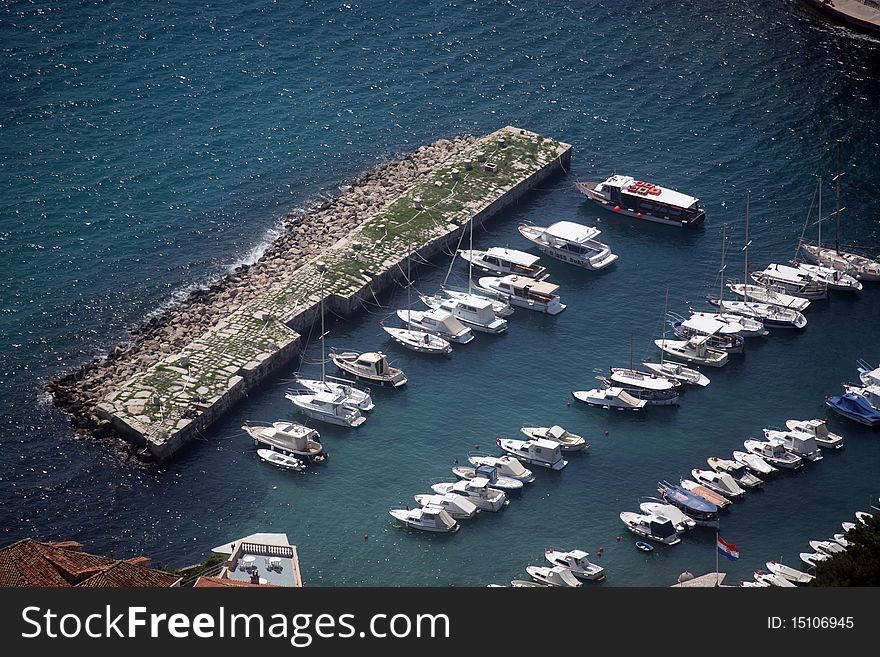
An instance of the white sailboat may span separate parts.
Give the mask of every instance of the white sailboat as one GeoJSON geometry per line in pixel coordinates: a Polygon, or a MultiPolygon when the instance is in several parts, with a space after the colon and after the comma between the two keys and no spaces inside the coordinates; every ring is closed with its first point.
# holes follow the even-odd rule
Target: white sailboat
{"type": "MultiPolygon", "coordinates": [[[[696,385],[701,387],[705,387],[710,383],[710,379],[695,369],[688,368],[674,361],[667,361],[665,358],[665,351],[661,349],[661,359],[660,363],[653,363],[649,361],[644,361],[643,366],[656,373],[682,382],[689,385],[696,385]]],[[[664,311],[662,319],[662,341],[666,343],[666,329],[667,325],[666,318],[668,311],[668,289],[667,287],[664,307],[664,311]]]]}
{"type": "Polygon", "coordinates": [[[444,310],[432,308],[426,311],[410,310],[397,310],[397,316],[403,321],[419,330],[436,335],[450,342],[461,344],[466,344],[472,341],[474,337],[472,330],[457,319],[450,313],[444,310]]]}
{"type": "Polygon", "coordinates": [[[284,396],[290,401],[304,414],[317,420],[341,426],[356,427],[364,423],[366,419],[355,406],[350,406],[344,393],[336,393],[331,391],[312,394],[304,393],[289,392],[284,396]]]}
{"type": "Polygon", "coordinates": [[[826,266],[853,276],[858,276],[861,281],[880,281],[880,260],[867,257],[857,253],[841,250],[840,245],[840,216],[844,208],[840,208],[840,179],[843,175],[840,164],[840,141],[837,141],[837,148],[838,172],[834,178],[836,183],[835,240],[835,248],[833,249],[824,246],[821,242],[813,245],[802,242],[800,246],[806,255],[815,263],[826,266]]]}
{"type": "Polygon", "coordinates": [[[358,389],[348,381],[326,376],[326,359],[325,338],[327,334],[324,323],[324,275],[326,271],[326,264],[320,261],[316,266],[320,280],[320,301],[321,333],[320,337],[321,349],[321,376],[320,380],[304,378],[298,375],[294,381],[297,385],[313,394],[332,394],[336,396],[344,396],[346,404],[355,407],[361,411],[369,411],[375,407],[368,390],[358,389]]]}
{"type": "Polygon", "coordinates": [[[560,286],[544,281],[539,281],[519,275],[509,275],[501,277],[480,277],[477,288],[512,305],[553,315],[560,314],[566,307],[556,292],[560,286]]]}
{"type": "MultiPolygon", "coordinates": [[[[394,341],[407,348],[420,353],[435,354],[446,354],[451,353],[452,349],[448,341],[432,332],[417,329],[412,326],[410,314],[406,314],[406,328],[388,327],[381,323],[384,331],[389,334],[394,341]]],[[[412,250],[410,248],[410,255],[407,260],[407,308],[411,307],[411,297],[412,281],[411,272],[412,250]]]]}

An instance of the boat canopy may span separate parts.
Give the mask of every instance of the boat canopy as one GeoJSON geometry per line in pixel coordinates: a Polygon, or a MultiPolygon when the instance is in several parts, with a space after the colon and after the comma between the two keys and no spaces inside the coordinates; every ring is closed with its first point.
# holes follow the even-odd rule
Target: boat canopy
{"type": "Polygon", "coordinates": [[[628,404],[633,406],[637,406],[644,405],[643,401],[636,398],[630,394],[626,391],[621,389],[618,395],[618,398],[628,404]]]}
{"type": "Polygon", "coordinates": [[[492,483],[496,482],[498,478],[497,470],[494,466],[488,465],[479,465],[474,471],[475,474],[474,479],[483,478],[492,483]]]}
{"type": "Polygon", "coordinates": [[[437,327],[443,329],[445,333],[452,335],[456,335],[468,329],[463,324],[450,313],[446,311],[437,309],[432,309],[424,313],[424,319],[430,318],[437,327]]]}
{"type": "Polygon", "coordinates": [[[386,374],[388,371],[387,361],[385,355],[380,352],[370,352],[360,355],[357,359],[357,364],[366,366],[377,374],[386,374]]]}
{"type": "Polygon", "coordinates": [[[665,517],[659,516],[654,516],[650,518],[649,525],[651,535],[661,538],[667,538],[676,535],[677,533],[671,521],[665,517]]]}
{"type": "Polygon", "coordinates": [[[467,488],[474,490],[483,490],[487,488],[490,482],[487,478],[483,477],[475,477],[469,481],[465,482],[467,488]]]}
{"type": "Polygon", "coordinates": [[[713,335],[719,332],[723,332],[725,324],[713,318],[698,316],[693,316],[683,322],[681,325],[698,333],[706,335],[713,335]]]}
{"type": "Polygon", "coordinates": [[[559,286],[548,282],[536,281],[531,278],[514,275],[509,275],[499,280],[499,284],[508,286],[517,291],[528,291],[542,295],[551,296],[559,289],[559,286]]]}
{"type": "Polygon", "coordinates": [[[558,443],[546,439],[540,438],[532,440],[531,444],[536,450],[540,452],[544,450],[548,451],[552,453],[556,453],[560,452],[560,447],[558,443]]]}
{"type": "Polygon", "coordinates": [[[558,425],[554,425],[547,430],[547,435],[553,438],[560,439],[564,437],[567,432],[562,427],[558,425]]]}
{"type": "Polygon", "coordinates": [[[502,259],[508,262],[526,267],[531,267],[537,264],[541,257],[524,252],[503,247],[491,247],[485,252],[487,255],[502,259]]]}
{"type": "Polygon", "coordinates": [[[587,559],[588,553],[578,549],[569,551],[569,556],[577,560],[587,559]]]}
{"type": "Polygon", "coordinates": [[[546,235],[560,240],[582,244],[591,240],[598,236],[601,232],[599,229],[568,221],[561,221],[553,224],[544,231],[546,235]]]}

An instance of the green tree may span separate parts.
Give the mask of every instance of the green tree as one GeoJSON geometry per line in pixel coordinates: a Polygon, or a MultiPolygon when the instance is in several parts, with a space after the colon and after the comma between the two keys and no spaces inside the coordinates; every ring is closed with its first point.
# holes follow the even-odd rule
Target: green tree
{"type": "Polygon", "coordinates": [[[851,545],[844,551],[818,563],[815,578],[812,583],[815,586],[880,586],[880,516],[874,515],[868,519],[866,525],[859,524],[846,534],[846,539],[851,545]]]}

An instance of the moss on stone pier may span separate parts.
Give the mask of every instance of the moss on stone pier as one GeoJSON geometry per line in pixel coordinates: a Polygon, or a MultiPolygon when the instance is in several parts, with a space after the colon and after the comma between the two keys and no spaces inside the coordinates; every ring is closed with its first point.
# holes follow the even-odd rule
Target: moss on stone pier
{"type": "MultiPolygon", "coordinates": [[[[179,353],[174,353],[105,395],[98,409],[101,415],[146,438],[151,449],[161,457],[168,455],[162,443],[193,432],[194,421],[202,428],[243,395],[243,391],[279,364],[280,357],[289,357],[300,336],[289,326],[305,326],[304,318],[314,319],[322,283],[313,263],[321,259],[329,265],[322,284],[326,295],[344,299],[355,296],[384,272],[401,267],[412,250],[418,250],[453,233],[491,205],[570,152],[569,145],[525,131],[508,127],[478,140],[454,158],[430,171],[420,182],[365,220],[357,229],[301,267],[282,274],[252,300],[215,325],[179,353]]],[[[373,292],[378,293],[380,286],[373,283],[373,292]]]]}

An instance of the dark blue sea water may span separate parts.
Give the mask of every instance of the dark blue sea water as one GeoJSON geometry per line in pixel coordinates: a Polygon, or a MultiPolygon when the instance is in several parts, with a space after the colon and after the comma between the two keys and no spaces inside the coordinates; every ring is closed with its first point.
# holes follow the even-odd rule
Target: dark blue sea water
{"type": "MultiPolygon", "coordinates": [[[[689,391],[682,406],[626,417],[568,404],[570,390],[594,386],[594,368],[623,365],[652,351],[668,288],[670,310],[683,311],[716,288],[723,223],[731,235],[729,274],[740,271],[745,189],[751,189],[751,257],[756,264],[793,258],[818,176],[834,173],[834,142],[843,139],[843,238],[880,251],[879,44],[815,20],[794,1],[496,2],[352,3],[238,2],[11,2],[0,8],[0,227],[0,544],[26,537],[79,540],[97,552],[153,555],[161,562],[180,566],[203,558],[210,547],[254,531],[285,531],[298,546],[308,585],[480,585],[520,578],[548,546],[603,550],[609,585],[669,585],[681,571],[714,568],[713,533],[698,531],[673,548],[640,554],[617,518],[664,478],[676,478],[785,418],[824,416],[823,397],[855,377],[855,358],[880,359],[880,285],[869,286],[859,297],[814,304],[807,329],[754,341],[702,391],[689,391]],[[283,375],[259,390],[180,459],[159,472],[121,464],[104,446],[79,439],[40,392],[43,382],[107,350],[132,325],[192,287],[259,253],[284,213],[314,200],[374,165],[436,138],[488,132],[510,123],[564,139],[576,147],[570,171],[476,234],[475,246],[529,246],[516,232],[516,222],[572,219],[599,226],[621,260],[599,275],[548,262],[569,309],[556,318],[518,310],[505,337],[483,337],[439,361],[387,345],[378,324],[388,311],[374,308],[346,321],[330,320],[329,346],[387,350],[411,378],[405,391],[377,391],[377,408],[360,430],[320,429],[333,456],[327,465],[297,477],[259,463],[239,428],[243,421],[291,417],[283,375]],[[546,472],[502,513],[478,518],[453,537],[422,536],[395,528],[386,511],[450,476],[452,461],[524,425],[552,423],[586,435],[593,448],[559,473],[546,472]],[[572,184],[616,170],[698,195],[709,212],[707,226],[690,232],[636,223],[589,208],[572,184]]],[[[769,559],[782,557],[794,566],[808,539],[826,538],[879,494],[880,435],[834,418],[830,422],[847,437],[847,448],[794,475],[784,473],[724,516],[721,535],[741,548],[742,559],[726,568],[736,582],[769,559]]],[[[445,277],[448,258],[418,271],[417,289],[432,292],[445,277]]],[[[407,303],[399,287],[381,299],[390,309],[407,303]]],[[[317,372],[318,345],[311,344],[303,370],[317,372]]]]}

